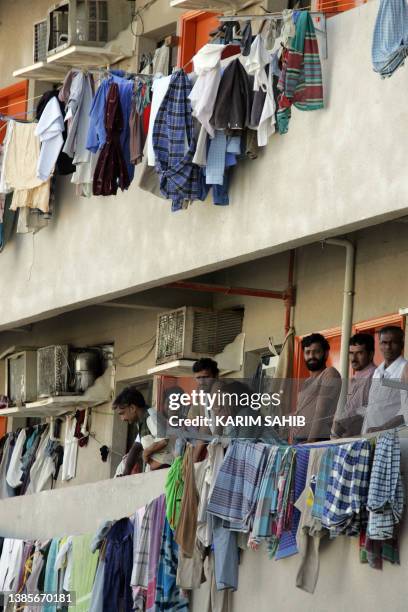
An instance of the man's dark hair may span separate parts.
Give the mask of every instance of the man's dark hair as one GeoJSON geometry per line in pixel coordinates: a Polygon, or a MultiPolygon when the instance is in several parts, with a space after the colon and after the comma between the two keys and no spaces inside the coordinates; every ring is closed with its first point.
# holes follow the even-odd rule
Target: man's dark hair
{"type": "Polygon", "coordinates": [[[219,373],[219,370],[217,362],[210,358],[202,358],[198,360],[193,364],[193,373],[197,373],[201,371],[206,370],[210,371],[213,377],[217,377],[219,373]]]}
{"type": "Polygon", "coordinates": [[[134,405],[141,408],[146,408],[146,403],[144,398],[142,394],[136,387],[132,386],[128,386],[119,393],[116,397],[113,403],[113,409],[120,407],[125,407],[129,406],[134,405]]]}
{"type": "Polygon", "coordinates": [[[378,333],[378,334],[380,338],[382,334],[389,333],[394,333],[399,339],[402,345],[404,342],[404,335],[405,337],[404,330],[397,326],[388,325],[380,329],[378,333]]]}
{"type": "Polygon", "coordinates": [[[320,344],[324,351],[330,351],[330,345],[326,338],[322,334],[318,333],[313,333],[309,335],[304,337],[303,336],[301,343],[302,349],[304,349],[312,344],[316,343],[320,344]]]}
{"type": "Polygon", "coordinates": [[[375,351],[375,345],[374,338],[371,334],[363,333],[356,333],[350,338],[349,342],[349,346],[355,346],[357,345],[364,346],[368,353],[375,351]]]}

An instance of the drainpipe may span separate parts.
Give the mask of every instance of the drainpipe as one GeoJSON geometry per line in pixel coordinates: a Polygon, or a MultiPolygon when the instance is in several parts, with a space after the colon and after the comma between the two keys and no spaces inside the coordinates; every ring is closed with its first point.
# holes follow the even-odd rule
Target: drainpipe
{"type": "Polygon", "coordinates": [[[324,243],[346,248],[345,276],[344,281],[344,291],[341,336],[340,367],[340,372],[342,379],[342,386],[338,406],[342,408],[345,404],[348,386],[349,372],[349,339],[351,335],[352,324],[354,289],[355,253],[355,246],[351,241],[344,239],[331,238],[324,240],[324,243]]]}

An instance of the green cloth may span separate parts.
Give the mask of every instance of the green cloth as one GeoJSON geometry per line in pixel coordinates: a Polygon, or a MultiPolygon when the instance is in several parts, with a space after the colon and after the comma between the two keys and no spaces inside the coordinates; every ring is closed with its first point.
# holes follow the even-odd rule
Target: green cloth
{"type": "Polygon", "coordinates": [[[88,612],[90,605],[93,585],[97,567],[99,555],[99,551],[91,553],[91,543],[93,539],[93,534],[85,534],[87,535],[73,537],[72,548],[73,561],[72,566],[71,585],[71,589],[75,594],[77,605],[70,607],[70,612],[88,612]]]}
{"type": "Polygon", "coordinates": [[[180,516],[182,495],[183,496],[184,485],[182,469],[183,465],[183,457],[177,457],[171,466],[169,470],[165,486],[166,510],[166,516],[170,526],[173,531],[176,529],[180,516]]]}

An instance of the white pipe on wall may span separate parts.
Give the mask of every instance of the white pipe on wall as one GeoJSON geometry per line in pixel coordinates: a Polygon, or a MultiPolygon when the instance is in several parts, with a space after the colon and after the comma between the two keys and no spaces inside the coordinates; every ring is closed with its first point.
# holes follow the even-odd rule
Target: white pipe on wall
{"type": "Polygon", "coordinates": [[[349,373],[349,339],[351,335],[352,325],[354,290],[355,254],[355,247],[353,243],[347,239],[328,238],[324,242],[328,244],[345,248],[346,252],[343,304],[341,334],[340,369],[342,380],[342,388],[339,400],[338,406],[343,407],[346,401],[349,373]]]}

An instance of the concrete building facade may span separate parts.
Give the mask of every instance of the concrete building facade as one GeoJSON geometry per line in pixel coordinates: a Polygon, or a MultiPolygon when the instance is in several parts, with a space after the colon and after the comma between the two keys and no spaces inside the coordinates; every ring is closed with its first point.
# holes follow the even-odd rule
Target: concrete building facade
{"type": "MultiPolygon", "coordinates": [[[[0,276],[4,293],[0,305],[0,355],[12,347],[38,347],[65,343],[76,347],[113,344],[115,364],[114,392],[131,382],[154,391],[155,381],[149,372],[155,365],[154,347],[158,313],[185,305],[217,309],[243,307],[244,355],[260,355],[266,351],[270,337],[279,346],[285,337],[285,306],[282,300],[169,288],[173,281],[190,281],[216,285],[283,291],[287,288],[290,257],[294,251],[294,284],[296,295],[290,318],[298,337],[317,330],[333,338],[334,363],[339,364],[346,260],[345,248],[326,242],[331,238],[347,239],[355,248],[352,322],[355,329],[376,329],[389,320],[405,326],[404,309],[408,308],[408,187],[405,179],[404,148],[408,135],[404,92],[408,74],[404,68],[384,82],[372,71],[370,55],[373,27],[380,3],[373,0],[327,20],[328,55],[322,62],[326,108],[311,114],[294,110],[289,134],[274,137],[257,159],[241,162],[233,173],[230,207],[215,207],[209,202],[194,204],[184,211],[171,213],[169,204],[139,189],[135,180],[128,191],[111,198],[78,198],[68,178],[57,178],[56,214],[49,226],[34,236],[16,235],[0,255],[0,276]]],[[[128,444],[127,430],[114,414],[109,401],[91,410],[89,445],[79,450],[77,476],[68,482],[56,481],[56,490],[0,502],[0,535],[33,538],[91,531],[102,520],[127,515],[162,492],[166,472],[110,480],[128,444]],[[102,463],[99,450],[103,444],[111,449],[107,461],[102,463]]],[[[387,567],[381,574],[359,564],[357,540],[343,538],[323,550],[320,583],[314,597],[295,589],[296,558],[280,562],[269,561],[265,552],[245,551],[240,572],[240,591],[233,596],[232,612],[240,612],[254,606],[262,612],[273,604],[291,612],[299,608],[322,612],[340,612],[357,607],[364,612],[389,608],[403,612],[408,591],[402,579],[408,532],[402,532],[402,567],[387,567]]],[[[31,25],[46,14],[50,0],[34,0],[27,12],[24,0],[0,0],[0,91],[16,83],[12,72],[32,63],[31,25]]],[[[137,66],[139,52],[168,34],[181,33],[180,18],[184,10],[170,7],[168,0],[158,0],[143,12],[143,38],[134,45],[134,55],[118,64],[124,68],[137,66]]],[[[29,98],[37,96],[51,84],[29,79],[29,98]]],[[[245,359],[236,377],[251,377],[256,359],[245,359]]],[[[7,420],[8,431],[25,425],[24,413],[7,420]]],[[[194,599],[193,611],[204,610],[205,585],[194,599]]],[[[5,360],[0,361],[0,394],[5,391],[5,360]]],[[[402,447],[405,472],[408,454],[405,440],[402,447]]]]}

